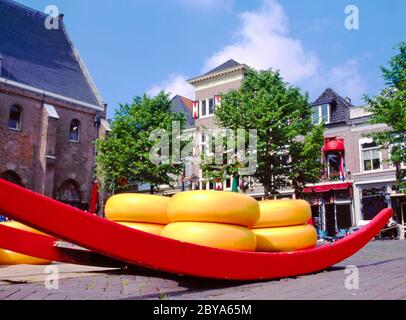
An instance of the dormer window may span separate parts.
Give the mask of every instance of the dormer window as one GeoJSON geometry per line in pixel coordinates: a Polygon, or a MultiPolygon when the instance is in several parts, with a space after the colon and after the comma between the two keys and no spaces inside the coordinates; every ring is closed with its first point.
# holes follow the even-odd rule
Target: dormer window
{"type": "Polygon", "coordinates": [[[331,108],[330,104],[326,104],[322,105],[316,106],[312,108],[313,113],[312,117],[314,125],[315,124],[319,124],[323,122],[325,123],[323,124],[329,124],[331,119],[331,108]]]}

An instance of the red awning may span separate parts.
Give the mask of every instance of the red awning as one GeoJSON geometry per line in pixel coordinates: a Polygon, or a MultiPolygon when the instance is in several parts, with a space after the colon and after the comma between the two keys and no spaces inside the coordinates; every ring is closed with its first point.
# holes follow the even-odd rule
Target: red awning
{"type": "Polygon", "coordinates": [[[352,183],[338,183],[336,184],[321,185],[317,186],[309,187],[304,188],[303,192],[305,193],[322,192],[327,192],[331,190],[343,190],[352,187],[352,183]]]}
{"type": "Polygon", "coordinates": [[[326,139],[325,144],[323,149],[325,152],[332,151],[343,151],[345,150],[344,141],[343,139],[337,139],[333,138],[335,139],[326,139]]]}

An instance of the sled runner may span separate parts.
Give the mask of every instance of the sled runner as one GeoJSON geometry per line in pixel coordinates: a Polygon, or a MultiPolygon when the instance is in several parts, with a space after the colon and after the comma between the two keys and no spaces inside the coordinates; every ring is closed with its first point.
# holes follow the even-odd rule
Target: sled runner
{"type": "MultiPolygon", "coordinates": [[[[93,252],[122,262],[176,274],[217,279],[242,280],[250,280],[271,279],[296,276],[320,271],[340,262],[353,255],[369,242],[385,225],[393,213],[391,209],[385,209],[380,213],[365,227],[351,235],[336,242],[311,249],[300,251],[281,253],[248,252],[216,249],[177,241],[150,234],[132,229],[68,206],[0,179],[0,211],[10,218],[55,237],[85,248],[93,252]]],[[[40,257],[43,250],[59,259],[60,255],[60,249],[50,249],[48,245],[34,247],[28,254],[40,257]]],[[[4,241],[8,243],[8,249],[15,250],[11,241],[6,234],[0,237],[0,248],[4,241]]],[[[24,251],[24,234],[19,243],[18,249],[24,251]]],[[[43,243],[51,241],[52,237],[40,238],[43,243]]]]}

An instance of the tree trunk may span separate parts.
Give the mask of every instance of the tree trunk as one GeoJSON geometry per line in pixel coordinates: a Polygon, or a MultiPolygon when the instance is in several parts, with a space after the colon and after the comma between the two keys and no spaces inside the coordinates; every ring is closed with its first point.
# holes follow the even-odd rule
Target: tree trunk
{"type": "Polygon", "coordinates": [[[264,187],[264,200],[270,200],[270,196],[268,188],[265,186],[264,187]]]}

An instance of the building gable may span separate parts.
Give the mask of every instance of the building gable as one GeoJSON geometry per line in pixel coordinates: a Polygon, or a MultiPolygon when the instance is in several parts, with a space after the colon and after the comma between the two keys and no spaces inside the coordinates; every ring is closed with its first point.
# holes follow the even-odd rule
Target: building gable
{"type": "Polygon", "coordinates": [[[340,123],[342,122],[346,122],[350,120],[350,111],[353,106],[351,103],[339,95],[332,89],[328,87],[317,99],[311,106],[317,106],[325,104],[331,104],[331,111],[330,124],[340,123]]]}
{"type": "Polygon", "coordinates": [[[87,71],[68,37],[61,17],[59,30],[48,30],[45,26],[46,15],[9,0],[0,0],[0,52],[2,59],[0,74],[0,78],[8,80],[57,95],[93,105],[103,107],[102,100],[87,71]]]}

